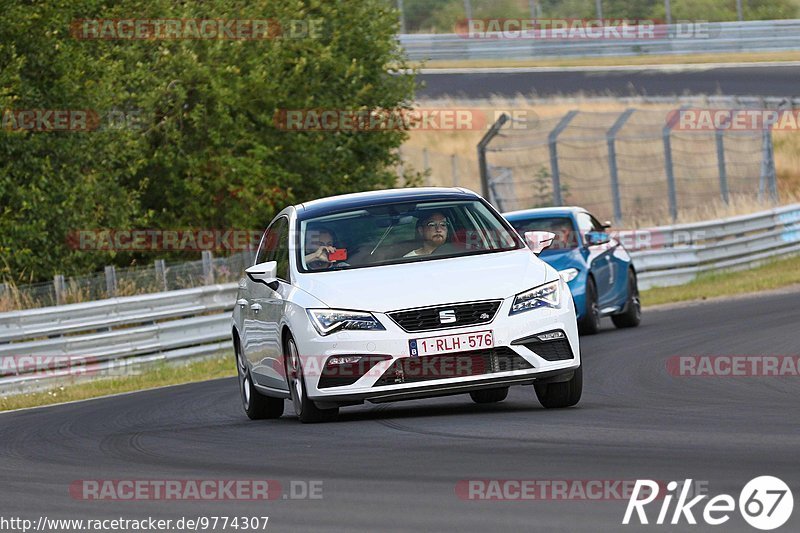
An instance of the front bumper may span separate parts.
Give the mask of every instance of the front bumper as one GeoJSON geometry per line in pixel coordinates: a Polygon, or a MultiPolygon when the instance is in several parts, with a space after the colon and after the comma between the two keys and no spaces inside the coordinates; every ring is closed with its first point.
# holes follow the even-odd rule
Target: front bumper
{"type": "Polygon", "coordinates": [[[321,337],[309,322],[303,334],[294,334],[303,365],[308,396],[321,406],[368,401],[374,403],[463,393],[481,389],[532,383],[537,379],[568,380],[573,370],[580,366],[580,353],[574,305],[568,291],[564,291],[560,308],[541,308],[509,316],[512,299],[504,300],[493,320],[488,324],[411,333],[404,331],[384,313],[373,313],[386,329],[382,331],[342,331],[321,337]],[[488,330],[493,332],[494,345],[492,349],[450,353],[439,356],[415,357],[410,356],[409,341],[422,338],[488,330]],[[364,374],[345,386],[331,386],[331,380],[325,381],[325,364],[331,356],[371,356],[375,360],[364,374]],[[540,349],[534,344],[524,341],[534,335],[552,331],[563,331],[564,337],[560,350],[540,349]],[[429,361],[428,370],[409,376],[408,368],[425,368],[427,358],[440,358],[436,361],[429,361]]]}

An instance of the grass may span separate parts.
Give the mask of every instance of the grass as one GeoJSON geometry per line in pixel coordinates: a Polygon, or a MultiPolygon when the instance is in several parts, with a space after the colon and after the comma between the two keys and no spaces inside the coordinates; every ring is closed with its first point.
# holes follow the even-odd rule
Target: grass
{"type": "Polygon", "coordinates": [[[800,52],[794,51],[785,52],[766,52],[674,55],[670,54],[611,57],[573,57],[516,59],[502,60],[449,60],[429,61],[424,63],[414,62],[409,66],[431,69],[444,68],[477,68],[550,67],[601,66],[660,65],[715,63],[746,63],[800,61],[800,52]]]}
{"type": "Polygon", "coordinates": [[[767,291],[798,284],[800,284],[800,269],[798,265],[800,257],[791,257],[773,261],[749,270],[734,272],[715,272],[702,275],[690,283],[678,286],[654,288],[641,292],[641,300],[644,307],[663,304],[699,300],[705,300],[711,298],[767,291]]]}
{"type": "Polygon", "coordinates": [[[0,411],[68,402],[126,392],[137,391],[171,385],[203,381],[224,377],[234,376],[236,372],[233,353],[220,357],[191,362],[184,364],[168,364],[164,362],[143,371],[137,375],[95,380],[57,387],[50,390],[35,393],[0,396],[0,411]]]}

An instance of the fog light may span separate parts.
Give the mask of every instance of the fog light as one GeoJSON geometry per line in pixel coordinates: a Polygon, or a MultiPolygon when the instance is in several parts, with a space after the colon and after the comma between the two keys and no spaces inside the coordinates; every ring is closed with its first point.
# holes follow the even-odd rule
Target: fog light
{"type": "Polygon", "coordinates": [[[361,360],[362,356],[336,356],[328,358],[327,365],[337,365],[357,363],[361,360]]]}
{"type": "Polygon", "coordinates": [[[539,340],[544,342],[549,341],[561,339],[565,338],[564,332],[560,331],[552,331],[554,332],[549,332],[537,335],[537,337],[539,340]]]}

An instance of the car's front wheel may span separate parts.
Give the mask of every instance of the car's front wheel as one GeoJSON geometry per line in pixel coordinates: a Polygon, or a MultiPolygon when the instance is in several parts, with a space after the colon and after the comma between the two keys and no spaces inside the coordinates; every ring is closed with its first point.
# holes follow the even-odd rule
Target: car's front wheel
{"type": "Polygon", "coordinates": [[[578,324],[580,333],[584,335],[589,335],[597,333],[600,328],[600,322],[601,318],[598,300],[596,285],[593,278],[589,277],[587,281],[585,295],[585,311],[582,318],[578,324]]]}
{"type": "Polygon", "coordinates": [[[620,314],[616,315],[612,315],[612,321],[617,328],[625,328],[636,327],[640,324],[641,318],[641,307],[637,282],[636,277],[633,271],[629,269],[627,283],[627,298],[624,311],[620,314]]]}
{"type": "Polygon", "coordinates": [[[294,340],[290,336],[286,343],[286,360],[288,383],[293,404],[296,413],[300,421],[304,423],[310,423],[326,421],[334,419],[338,413],[338,408],[322,409],[318,408],[314,402],[308,398],[303,373],[301,360],[294,340]]]}
{"type": "Polygon", "coordinates": [[[262,419],[272,419],[279,418],[284,413],[284,399],[280,398],[275,398],[263,395],[256,390],[249,370],[246,364],[244,356],[240,347],[238,339],[234,341],[240,394],[244,410],[248,417],[253,420],[262,419]]]}
{"type": "Polygon", "coordinates": [[[561,408],[575,406],[579,401],[582,394],[582,367],[579,367],[574,370],[574,374],[570,380],[562,382],[554,382],[534,383],[535,392],[540,403],[546,408],[561,408]]]}
{"type": "Polygon", "coordinates": [[[496,403],[505,400],[508,394],[508,387],[502,387],[502,388],[478,390],[470,392],[470,396],[475,403],[481,404],[496,403]]]}

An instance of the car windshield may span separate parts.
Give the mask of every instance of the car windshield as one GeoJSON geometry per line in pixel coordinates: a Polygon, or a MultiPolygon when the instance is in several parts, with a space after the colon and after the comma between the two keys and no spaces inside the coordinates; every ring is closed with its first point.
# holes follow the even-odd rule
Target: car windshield
{"type": "Polygon", "coordinates": [[[528,231],[546,231],[554,233],[556,235],[551,246],[542,251],[540,255],[574,249],[578,246],[573,223],[570,217],[535,217],[537,218],[517,219],[509,221],[516,231],[521,235],[528,231]]]}
{"type": "Polygon", "coordinates": [[[347,269],[410,262],[416,262],[448,257],[505,251],[524,247],[522,240],[505,226],[501,218],[477,200],[449,200],[445,201],[410,202],[385,204],[329,214],[300,222],[298,238],[298,263],[300,271],[307,272],[335,269],[347,269]]]}

